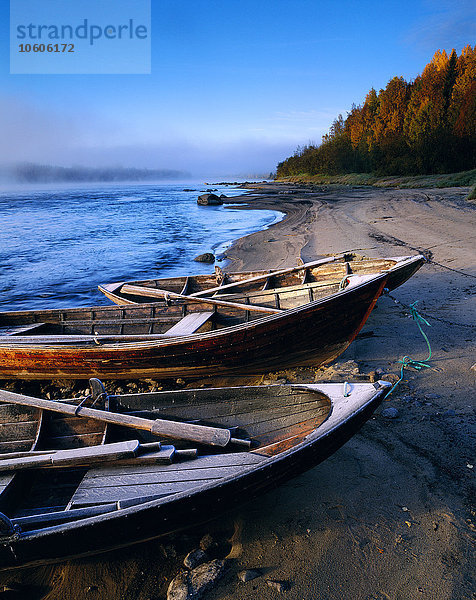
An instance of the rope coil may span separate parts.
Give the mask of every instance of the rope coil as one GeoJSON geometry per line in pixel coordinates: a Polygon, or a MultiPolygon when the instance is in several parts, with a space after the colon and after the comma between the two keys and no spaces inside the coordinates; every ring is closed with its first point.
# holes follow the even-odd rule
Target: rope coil
{"type": "Polygon", "coordinates": [[[430,327],[431,327],[430,323],[418,312],[416,308],[417,300],[408,306],[412,318],[416,323],[420,332],[425,340],[428,348],[428,356],[425,360],[419,361],[415,360],[408,356],[405,356],[396,362],[401,364],[400,377],[398,381],[394,384],[384,398],[385,399],[391,394],[404,378],[404,372],[407,367],[412,367],[418,371],[427,368],[434,370],[436,370],[427,362],[431,360],[432,352],[429,340],[422,328],[422,323],[430,327]]]}

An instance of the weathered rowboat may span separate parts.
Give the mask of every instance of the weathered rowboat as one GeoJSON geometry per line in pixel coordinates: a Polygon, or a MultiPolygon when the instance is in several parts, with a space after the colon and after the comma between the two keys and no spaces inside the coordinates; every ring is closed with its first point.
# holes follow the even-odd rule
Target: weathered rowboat
{"type": "Polygon", "coordinates": [[[0,379],[79,379],[91,376],[110,379],[149,377],[161,378],[264,373],[271,369],[327,363],[336,358],[352,341],[365,322],[386,284],[388,273],[375,276],[349,276],[350,284],[342,290],[337,281],[317,288],[297,287],[293,292],[276,290],[274,294],[274,308],[223,301],[219,299],[180,297],[168,301],[168,305],[155,303],[138,305],[10,312],[0,313],[0,379]]]}
{"type": "Polygon", "coordinates": [[[384,272],[388,272],[387,289],[392,290],[401,285],[415,273],[425,261],[424,255],[390,257],[385,259],[377,258],[366,258],[351,252],[339,255],[328,257],[291,268],[270,271],[236,272],[227,273],[218,268],[211,274],[99,284],[98,289],[116,304],[120,305],[158,301],[162,301],[163,295],[157,291],[201,297],[206,296],[219,297],[224,300],[239,301],[245,299],[253,304],[274,305],[274,290],[279,288],[283,297],[285,287],[291,297],[296,288],[304,286],[308,289],[318,290],[322,286],[343,282],[348,275],[374,275],[384,272]]]}
{"type": "MultiPolygon", "coordinates": [[[[111,415],[146,420],[158,418],[188,425],[187,421],[217,428],[251,440],[251,447],[229,446],[219,449],[200,445],[197,457],[187,442],[165,443],[158,449],[150,450],[150,443],[158,445],[160,438],[136,429],[106,425],[99,420],[71,415],[58,415],[42,408],[20,407],[12,402],[25,402],[25,396],[0,391],[0,455],[0,570],[58,561],[126,546],[181,530],[206,520],[240,504],[323,461],[343,444],[362,426],[382,400],[389,384],[379,382],[374,384],[323,384],[203,389],[116,396],[109,396],[111,415]],[[122,445],[147,447],[143,455],[119,456],[113,463],[97,461],[99,449],[122,445]],[[7,467],[22,462],[36,462],[23,469],[7,467]],[[53,456],[49,465],[36,464],[46,456],[53,456]],[[96,463],[89,462],[92,455],[96,456],[96,463]]],[[[26,398],[27,403],[38,399],[26,398]]]]}

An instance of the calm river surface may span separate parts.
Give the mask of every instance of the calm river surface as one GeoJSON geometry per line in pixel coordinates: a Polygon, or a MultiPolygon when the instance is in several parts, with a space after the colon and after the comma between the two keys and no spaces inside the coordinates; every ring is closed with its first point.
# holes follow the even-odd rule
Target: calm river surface
{"type": "MultiPolygon", "coordinates": [[[[124,280],[213,272],[213,266],[195,262],[193,258],[203,252],[222,253],[233,240],[266,227],[282,218],[282,212],[234,209],[223,206],[199,207],[196,202],[198,195],[206,191],[204,184],[147,184],[104,184],[26,188],[0,191],[0,310],[20,310],[42,308],[84,306],[110,303],[97,289],[96,284],[124,280]]],[[[213,186],[220,193],[230,196],[242,194],[243,190],[213,186]]]]}

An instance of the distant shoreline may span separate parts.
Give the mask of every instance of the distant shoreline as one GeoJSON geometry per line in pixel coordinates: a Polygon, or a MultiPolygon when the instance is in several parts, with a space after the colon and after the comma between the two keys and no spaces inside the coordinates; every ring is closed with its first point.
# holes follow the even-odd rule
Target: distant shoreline
{"type": "Polygon", "coordinates": [[[9,183],[23,184],[86,183],[114,183],[171,180],[177,180],[191,178],[190,174],[186,171],[167,169],[147,169],[120,167],[102,167],[98,168],[78,166],[66,167],[24,163],[0,168],[0,180],[9,183]]]}

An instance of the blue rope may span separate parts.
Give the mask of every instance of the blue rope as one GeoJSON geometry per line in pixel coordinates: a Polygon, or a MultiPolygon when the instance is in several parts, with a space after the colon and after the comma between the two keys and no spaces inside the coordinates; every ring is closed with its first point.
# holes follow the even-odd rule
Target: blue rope
{"type": "Polygon", "coordinates": [[[422,361],[415,360],[408,356],[404,356],[402,359],[397,361],[397,363],[401,364],[400,378],[391,388],[384,398],[385,399],[391,394],[404,378],[404,372],[407,367],[412,367],[417,370],[421,370],[425,368],[432,368],[432,366],[427,362],[431,360],[432,352],[429,340],[422,328],[422,324],[429,326],[431,326],[429,322],[418,312],[416,308],[417,301],[409,305],[411,316],[415,322],[416,322],[420,332],[425,340],[428,348],[428,357],[422,361]]]}

